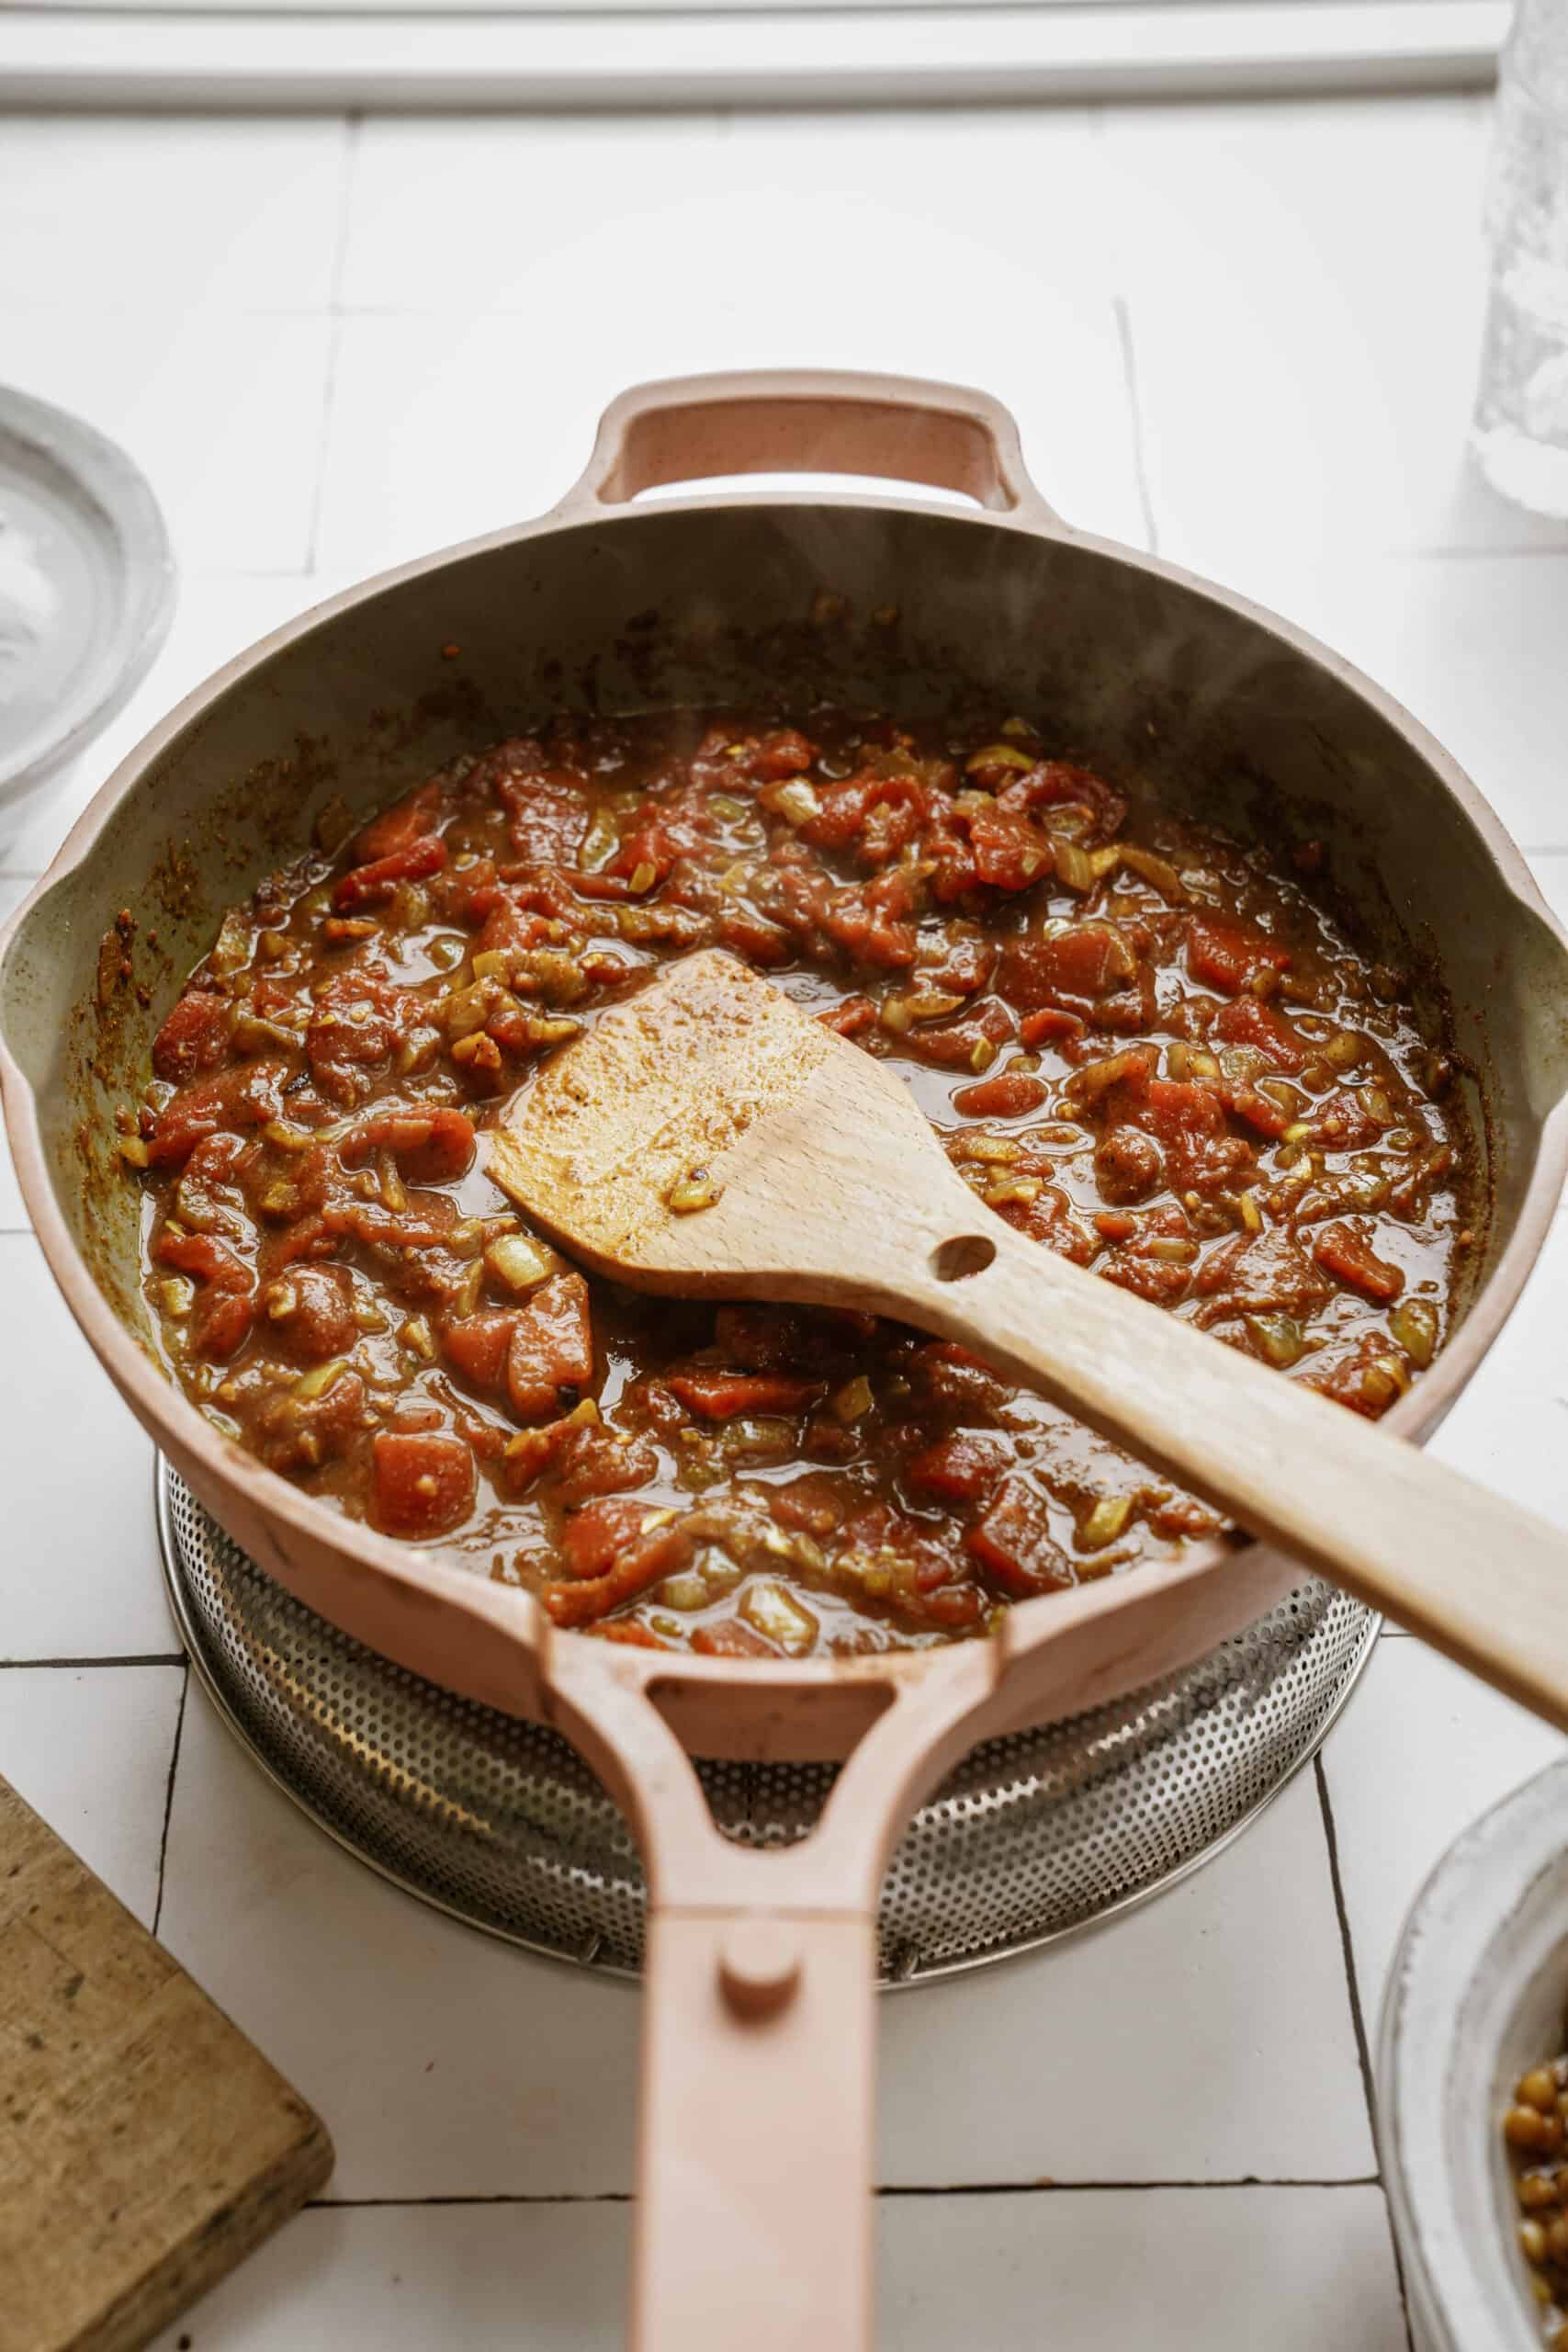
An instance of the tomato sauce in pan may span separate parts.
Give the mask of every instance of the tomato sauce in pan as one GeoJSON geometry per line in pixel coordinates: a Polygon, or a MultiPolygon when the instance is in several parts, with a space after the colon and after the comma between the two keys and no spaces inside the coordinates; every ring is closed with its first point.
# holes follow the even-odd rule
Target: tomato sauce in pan
{"type": "Polygon", "coordinates": [[[327,1506],[539,1594],[557,1623],[670,1650],[792,1657],[921,1645],[982,1632],[1007,1603],[1134,1567],[1218,1529],[1216,1514],[959,1347],[853,1313],[648,1299],[578,1272],[525,1227],[481,1171],[477,1138],[531,1067],[672,957],[712,944],[735,952],[905,1079],[979,1200],[1021,1232],[1372,1418],[1420,1374],[1440,1343],[1471,1215],[1447,1056],[1418,1030],[1403,975],[1361,959],[1314,893],[1325,854],[1309,843],[1284,865],[1059,758],[1025,721],[914,732],[886,718],[821,708],[801,716],[681,712],[558,724],[454,763],[355,831],[328,812],[322,846],[234,907],[157,1035],[144,1101],[122,1113],[120,1149],[145,1186],[145,1284],[172,1373],[215,1423],[327,1506]]]}

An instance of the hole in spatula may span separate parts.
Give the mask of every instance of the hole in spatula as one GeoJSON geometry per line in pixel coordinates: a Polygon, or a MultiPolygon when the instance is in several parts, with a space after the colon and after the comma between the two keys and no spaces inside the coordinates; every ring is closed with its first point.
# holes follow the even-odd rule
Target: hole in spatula
{"type": "Polygon", "coordinates": [[[956,1281],[983,1272],[994,1261],[997,1252],[995,1242],[987,1237],[971,1235],[956,1237],[942,1243],[932,1252],[930,1263],[932,1272],[939,1280],[945,1282],[956,1281]]]}

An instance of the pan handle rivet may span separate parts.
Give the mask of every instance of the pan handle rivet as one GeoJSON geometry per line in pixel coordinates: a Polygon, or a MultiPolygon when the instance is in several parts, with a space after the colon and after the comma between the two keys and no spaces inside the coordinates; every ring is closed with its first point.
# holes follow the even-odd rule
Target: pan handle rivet
{"type": "Polygon", "coordinates": [[[725,1931],[718,1951],[718,1980],[728,2005],[739,2016],[751,2019],[768,2017],[783,2007],[795,1994],[802,1970],[798,1934],[794,1926],[781,1920],[755,1917],[736,1921],[725,1931]]]}

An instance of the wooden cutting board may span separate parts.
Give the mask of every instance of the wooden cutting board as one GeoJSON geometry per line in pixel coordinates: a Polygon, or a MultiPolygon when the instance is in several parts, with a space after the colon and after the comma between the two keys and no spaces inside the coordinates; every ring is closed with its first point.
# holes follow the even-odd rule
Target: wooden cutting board
{"type": "Polygon", "coordinates": [[[324,2182],[333,2165],[332,2144],[319,2119],[186,1973],[15,1792],[0,1780],[0,2352],[132,2352],[229,2270],[324,2182]]]}

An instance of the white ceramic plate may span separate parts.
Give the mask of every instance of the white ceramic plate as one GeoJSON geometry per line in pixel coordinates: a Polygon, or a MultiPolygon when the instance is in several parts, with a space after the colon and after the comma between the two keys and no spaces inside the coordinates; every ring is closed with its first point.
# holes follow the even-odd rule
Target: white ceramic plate
{"type": "Polygon", "coordinates": [[[16,827],[23,807],[123,706],[163,643],[174,608],[175,566],[161,513],[144,477],[114,444],[81,421],[29,395],[0,386],[0,846],[16,827]]]}

